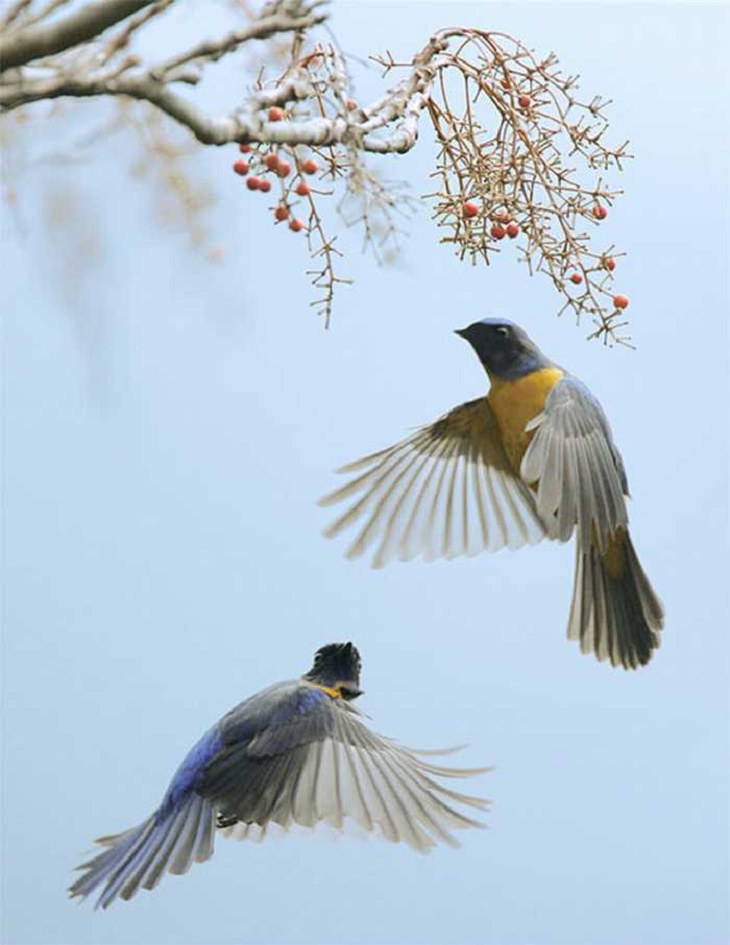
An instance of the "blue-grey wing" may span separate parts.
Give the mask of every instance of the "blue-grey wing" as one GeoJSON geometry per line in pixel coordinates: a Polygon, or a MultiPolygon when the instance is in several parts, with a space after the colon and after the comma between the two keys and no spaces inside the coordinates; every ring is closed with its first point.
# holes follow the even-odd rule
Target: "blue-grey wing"
{"type": "MultiPolygon", "coordinates": [[[[233,740],[209,766],[197,790],[214,804],[219,813],[219,824],[240,839],[251,835],[251,827],[263,828],[272,823],[287,828],[294,823],[311,828],[323,820],[341,829],[348,818],[367,831],[376,831],[392,842],[403,841],[424,852],[440,840],[455,845],[452,829],[481,825],[455,808],[460,805],[484,809],[486,801],[450,790],[436,780],[440,777],[465,777],[477,772],[434,766],[421,755],[370,732],[353,706],[302,683],[298,692],[288,695],[285,706],[271,706],[278,714],[277,723],[248,740],[233,740]]],[[[235,727],[241,720],[230,719],[228,723],[235,727]]]]}
{"type": "Polygon", "coordinates": [[[320,500],[320,505],[328,506],[347,501],[349,506],[323,533],[331,538],[358,522],[360,528],[346,553],[351,559],[374,547],[373,567],[380,567],[394,559],[405,561],[423,554],[427,559],[446,558],[538,542],[544,537],[544,529],[536,513],[532,493],[513,470],[504,451],[493,412],[485,397],[461,405],[397,444],[341,468],[338,472],[352,476],[344,486],[320,500]]]}
{"type": "Polygon", "coordinates": [[[555,386],[546,399],[544,410],[527,425],[527,430],[534,430],[534,436],[523,458],[520,469],[522,478],[536,489],[537,510],[550,536],[566,542],[577,526],[581,540],[596,542],[601,550],[605,548],[610,534],[628,522],[625,497],[629,492],[622,459],[614,443],[610,427],[600,404],[585,385],[567,373],[555,386]]]}
{"type": "Polygon", "coordinates": [[[214,807],[194,790],[208,762],[222,749],[220,726],[213,726],[192,748],[176,772],[159,808],[141,824],[121,833],[100,838],[96,842],[105,848],[78,868],[83,872],[69,890],[71,896],[85,897],[98,892],[97,906],[107,908],[116,898],[131,899],[141,888],[154,889],[166,872],[181,874],[186,872],[193,861],[203,862],[213,855],[216,820],[214,807]]]}
{"type": "Polygon", "coordinates": [[[323,715],[315,713],[310,719],[308,710],[313,704],[312,699],[301,695],[302,685],[298,681],[278,684],[251,697],[232,710],[192,747],[175,773],[158,809],[143,823],[122,833],[101,838],[97,841],[104,849],[80,867],[82,874],[71,887],[70,895],[85,897],[98,892],[98,905],[106,909],[116,898],[129,899],[141,888],[154,889],[165,872],[185,873],[193,861],[202,862],[213,854],[215,833],[219,810],[214,801],[201,793],[200,788],[205,782],[207,769],[221,757],[227,757],[232,745],[247,745],[255,752],[255,746],[264,747],[272,733],[292,732],[292,744],[298,739],[310,740],[324,735],[323,715]],[[303,725],[291,725],[290,718],[299,715],[308,722],[303,725]]]}

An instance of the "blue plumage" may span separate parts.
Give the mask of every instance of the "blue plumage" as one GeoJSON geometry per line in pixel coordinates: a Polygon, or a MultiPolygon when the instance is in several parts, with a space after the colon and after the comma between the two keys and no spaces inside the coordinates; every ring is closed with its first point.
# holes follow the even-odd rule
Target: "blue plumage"
{"type": "Polygon", "coordinates": [[[159,811],[160,817],[164,819],[172,812],[196,785],[199,781],[206,767],[220,751],[224,744],[220,726],[216,725],[204,734],[189,752],[175,773],[161,804],[159,811]]]}
{"type": "Polygon", "coordinates": [[[325,693],[319,689],[312,689],[301,693],[296,708],[297,714],[304,714],[327,697],[325,693]]]}
{"type": "Polygon", "coordinates": [[[104,849],[80,867],[81,873],[69,893],[83,898],[96,893],[97,907],[106,908],[116,899],[130,900],[141,889],[154,889],[165,873],[184,874],[194,862],[204,862],[212,856],[217,828],[240,837],[262,836],[271,823],[286,829],[292,822],[309,828],[324,820],[340,826],[350,817],[367,831],[379,830],[386,839],[406,842],[418,850],[426,851],[438,840],[455,844],[449,829],[481,825],[453,808],[454,802],[483,809],[487,802],[441,787],[433,776],[461,777],[476,772],[442,768],[368,731],[351,703],[359,694],[360,658],[356,647],[348,643],[323,646],[316,652],[313,667],[300,678],[275,684],[238,704],[196,742],[177,769],[159,807],[145,821],[126,831],[97,840],[104,849]]]}

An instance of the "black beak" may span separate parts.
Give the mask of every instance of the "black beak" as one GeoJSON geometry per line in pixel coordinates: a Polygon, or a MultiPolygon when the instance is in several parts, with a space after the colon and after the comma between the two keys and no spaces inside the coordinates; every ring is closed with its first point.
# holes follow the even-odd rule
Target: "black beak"
{"type": "Polygon", "coordinates": [[[341,690],[344,697],[347,701],[353,700],[361,696],[364,691],[354,686],[343,686],[341,690]]]}
{"type": "Polygon", "coordinates": [[[467,328],[463,328],[465,329],[456,329],[455,328],[454,333],[465,339],[468,339],[468,333],[469,329],[467,328]]]}

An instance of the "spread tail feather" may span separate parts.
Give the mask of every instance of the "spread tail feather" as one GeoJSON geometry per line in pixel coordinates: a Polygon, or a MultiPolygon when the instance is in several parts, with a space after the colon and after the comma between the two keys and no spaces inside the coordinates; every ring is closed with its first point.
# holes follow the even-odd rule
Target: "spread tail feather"
{"type": "Polygon", "coordinates": [[[117,835],[101,838],[96,842],[107,848],[78,868],[85,871],[69,889],[70,896],[86,897],[101,887],[96,907],[106,908],[118,897],[126,900],[132,898],[141,887],[151,889],[155,887],[165,871],[175,874],[185,873],[193,861],[202,862],[210,858],[214,850],[215,812],[209,801],[192,792],[178,809],[163,817],[158,811],[141,824],[117,835]]]}
{"type": "Polygon", "coordinates": [[[660,646],[659,632],[663,627],[664,610],[639,562],[628,532],[623,532],[623,566],[618,570],[609,566],[606,557],[593,542],[583,543],[578,536],[576,544],[576,565],[574,589],[568,627],[568,638],[579,640],[583,653],[594,652],[598,660],[610,659],[611,665],[634,669],[649,662],[654,650],[660,646]]]}

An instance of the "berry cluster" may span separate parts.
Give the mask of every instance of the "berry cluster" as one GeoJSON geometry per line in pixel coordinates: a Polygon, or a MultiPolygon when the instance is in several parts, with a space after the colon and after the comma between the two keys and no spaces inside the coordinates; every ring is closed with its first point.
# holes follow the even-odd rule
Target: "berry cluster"
{"type": "MultiPolygon", "coordinates": [[[[272,190],[273,181],[279,184],[279,196],[273,211],[275,222],[282,223],[288,220],[288,228],[295,233],[307,229],[306,222],[293,214],[295,198],[308,198],[310,202],[310,213],[312,188],[304,175],[315,175],[320,169],[319,163],[312,157],[302,158],[294,148],[281,148],[277,150],[270,150],[264,145],[241,144],[238,149],[245,157],[237,159],[233,165],[234,172],[246,179],[247,190],[268,193],[272,190]]],[[[283,120],[284,114],[280,108],[272,107],[267,114],[270,121],[283,120]]]]}
{"type": "MultiPolygon", "coordinates": [[[[520,226],[507,209],[503,208],[490,213],[489,218],[491,222],[488,232],[491,241],[502,241],[506,237],[512,240],[516,239],[522,231],[520,226]]],[[[467,200],[461,206],[461,214],[465,221],[474,220],[484,213],[482,206],[474,200],[467,200]]],[[[599,264],[596,268],[612,273],[616,266],[616,261],[612,256],[604,254],[599,260],[599,264]]],[[[591,211],[593,217],[599,221],[604,220],[608,214],[607,209],[601,204],[595,204],[591,211]]],[[[612,301],[615,309],[622,310],[628,307],[629,301],[627,296],[619,294],[614,296],[612,301]]],[[[575,270],[568,277],[572,284],[578,286],[584,284],[584,276],[581,271],[575,270]]]]}
{"type": "MultiPolygon", "coordinates": [[[[299,45],[285,74],[272,82],[259,81],[263,141],[240,144],[241,156],[233,166],[250,191],[273,192],[270,208],[275,223],[306,234],[307,248],[316,265],[306,274],[322,295],[313,302],[329,325],[335,286],[351,281],[335,273],[335,262],[342,255],[320,212],[321,198],[339,196],[328,204],[346,225],[360,225],[375,254],[399,233],[393,214],[402,212],[405,200],[393,182],[383,183],[365,162],[363,151],[409,150],[416,138],[415,125],[418,109],[430,118],[439,152],[432,176],[439,182],[431,194],[437,225],[444,228],[441,242],[453,244],[459,258],[483,259],[487,264],[508,245],[530,272],[545,272],[563,298],[562,309],[593,319],[593,336],[610,343],[629,341],[618,333],[626,323],[621,314],[630,303],[626,295],[614,295],[613,276],[620,254],[612,244],[593,248],[590,231],[602,225],[620,192],[609,188],[596,171],[621,170],[628,143],[612,148],[603,142],[608,126],[600,96],[584,102],[575,97],[576,79],[561,72],[553,53],[540,60],[520,42],[504,34],[469,29],[448,31],[433,37],[422,53],[429,62],[438,53],[433,77],[418,75],[416,90],[406,79],[389,94],[401,96],[395,120],[387,99],[363,109],[349,95],[350,82],[342,55],[332,46],[317,45],[305,55],[299,45]],[[302,123],[311,118],[336,119],[352,128],[347,141],[309,146],[298,144],[302,123]],[[319,173],[320,189],[313,191],[307,176],[319,173]],[[288,85],[297,76],[296,96],[288,85]],[[283,122],[273,135],[270,124],[283,122]]],[[[386,70],[413,67],[413,62],[398,63],[389,55],[374,59],[386,70]]],[[[389,259],[393,242],[381,256],[389,259]]]]}
{"type": "Polygon", "coordinates": [[[434,217],[445,232],[440,241],[453,245],[459,258],[483,259],[487,264],[510,242],[530,273],[544,271],[563,298],[561,311],[572,310],[578,319],[585,314],[593,319],[593,334],[608,343],[628,342],[618,331],[626,323],[619,318],[629,301],[625,295],[614,295],[612,284],[617,254],[613,246],[592,249],[590,229],[603,223],[620,192],[609,188],[594,172],[620,168],[627,156],[626,143],[614,148],[603,143],[608,124],[600,97],[582,103],[575,94],[576,80],[560,71],[552,54],[541,60],[519,42],[501,33],[464,30],[461,44],[443,70],[460,72],[461,82],[439,82],[427,105],[439,150],[434,176],[440,183],[428,196],[435,200],[434,217]]]}
{"type": "Polygon", "coordinates": [[[333,216],[346,226],[359,226],[365,237],[365,245],[379,260],[389,258],[397,251],[398,230],[394,217],[410,208],[410,199],[399,182],[385,181],[368,165],[363,148],[355,144],[355,135],[334,143],[299,145],[302,127],[311,119],[344,122],[355,127],[367,118],[356,100],[350,96],[350,81],[343,58],[334,46],[317,43],[307,52],[298,41],[293,44],[292,60],[279,78],[266,80],[262,70],[258,82],[258,119],[262,128],[248,132],[252,136],[239,145],[241,154],[232,169],[244,179],[247,190],[272,194],[269,210],[276,225],[284,224],[294,233],[303,232],[312,265],[305,273],[318,294],[310,304],[323,316],[324,326],[329,327],[336,289],[353,281],[340,275],[340,260],[344,256],[337,244],[338,234],[331,231],[333,216]],[[280,123],[280,128],[271,128],[272,123],[280,123]]]}

